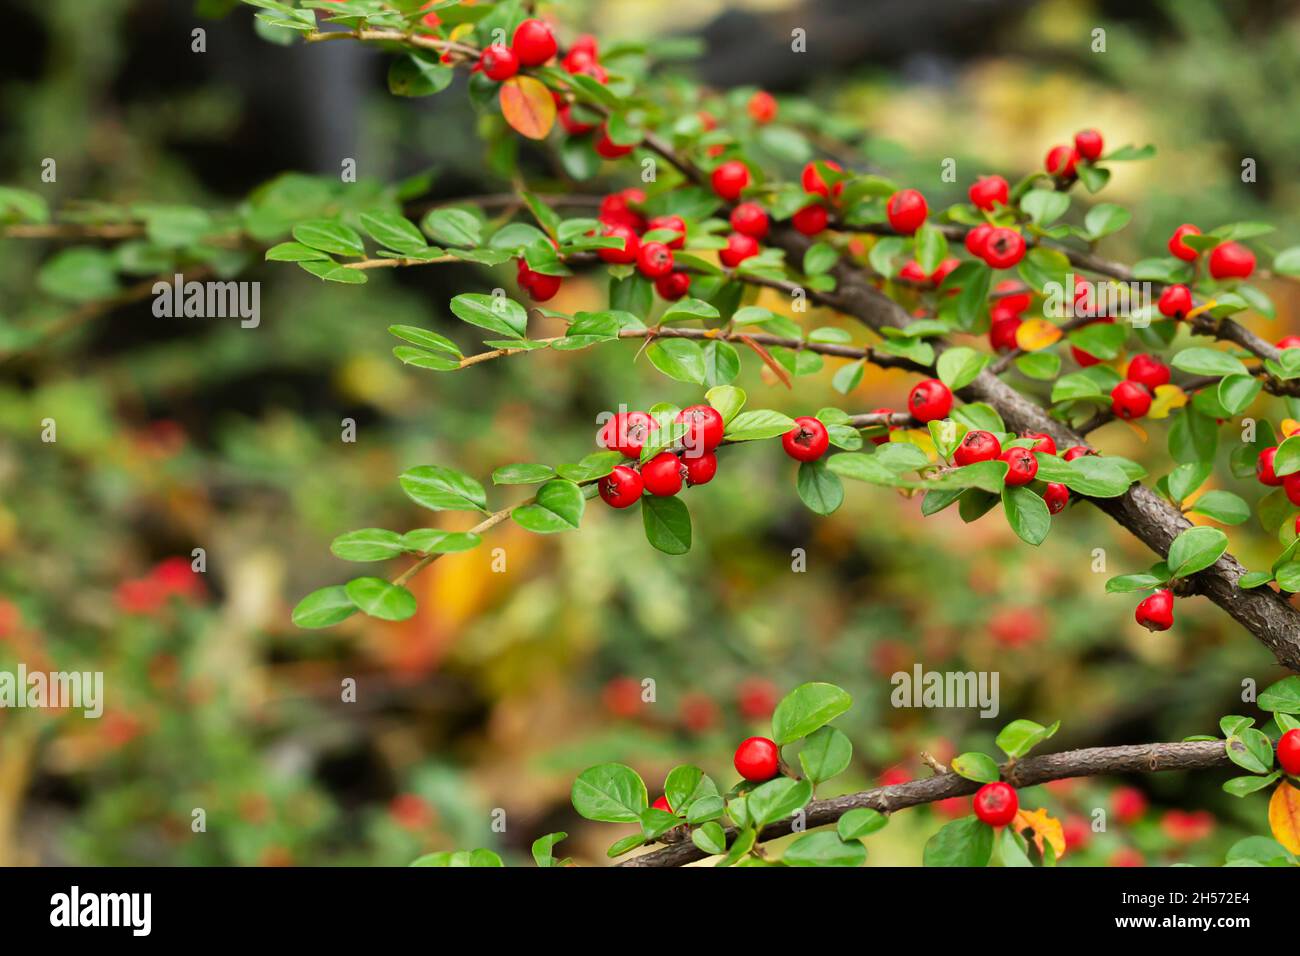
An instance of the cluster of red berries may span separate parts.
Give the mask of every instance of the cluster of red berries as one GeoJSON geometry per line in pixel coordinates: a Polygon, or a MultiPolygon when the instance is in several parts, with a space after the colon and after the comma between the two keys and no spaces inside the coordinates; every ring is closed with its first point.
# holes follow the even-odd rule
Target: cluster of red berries
{"type": "Polygon", "coordinates": [[[1128,366],[1125,380],[1118,383],[1111,391],[1112,412],[1119,418],[1130,420],[1143,417],[1149,412],[1156,387],[1170,383],[1170,367],[1149,354],[1141,353],[1133,357],[1128,366]]]}
{"type": "MultiPolygon", "coordinates": [[[[683,487],[706,484],[713,479],[717,470],[717,459],[714,451],[723,439],[724,422],[720,413],[709,405],[694,405],[681,410],[674,420],[687,426],[680,451],[666,450],[637,465],[620,464],[598,482],[598,491],[603,500],[613,508],[627,508],[640,499],[643,492],[662,497],[675,496],[683,487]]],[[[603,426],[597,437],[598,444],[605,448],[618,451],[629,458],[638,460],[651,432],[659,428],[655,419],[643,410],[617,413],[603,426]]]]}
{"type": "MultiPolygon", "coordinates": [[[[733,757],[734,767],[744,780],[754,783],[762,783],[775,778],[780,772],[780,753],[779,748],[774,741],[765,737],[755,736],[745,739],[737,748],[733,757]]],[[[660,796],[652,803],[652,807],[669,813],[674,812],[666,796],[660,796]]]]}
{"type": "Polygon", "coordinates": [[[1024,237],[1015,229],[983,223],[967,232],[964,242],[966,249],[974,256],[981,259],[994,269],[1008,269],[1017,265],[1023,258],[1026,252],[1026,243],[1024,237]]]}
{"type": "MultiPolygon", "coordinates": [[[[1229,279],[1246,279],[1253,273],[1256,263],[1255,255],[1246,247],[1236,242],[1226,241],[1215,246],[1210,252],[1208,265],[1211,276],[1216,280],[1229,279]]],[[[1193,224],[1183,224],[1176,229],[1167,243],[1167,247],[1172,255],[1187,262],[1195,262],[1201,254],[1184,242],[1187,235],[1201,235],[1201,230],[1193,224]]],[[[1162,314],[1171,315],[1162,308],[1162,314]]]]}
{"type": "Polygon", "coordinates": [[[516,75],[522,67],[541,66],[555,56],[558,50],[558,45],[550,25],[539,19],[526,19],[519,24],[514,33],[511,44],[494,43],[483,49],[476,69],[493,81],[502,82],[516,75]]]}
{"type": "Polygon", "coordinates": [[[647,220],[635,209],[646,201],[645,195],[640,189],[629,188],[602,198],[597,218],[601,224],[601,235],[622,240],[622,246],[598,249],[598,255],[603,261],[613,264],[634,264],[642,275],[653,281],[660,296],[668,300],[678,300],[687,294],[691,280],[687,273],[675,269],[673,251],[685,247],[687,226],[679,215],[663,215],[647,220]],[[662,238],[643,241],[645,233],[662,234],[662,238]]]}
{"type": "Polygon", "coordinates": [[[1016,291],[1022,289],[1022,284],[1011,278],[998,283],[994,290],[998,295],[990,314],[989,340],[993,349],[999,353],[1017,349],[1017,333],[1023,321],[1023,314],[1029,307],[1032,301],[1032,294],[1027,291],[1016,291]]]}
{"type": "Polygon", "coordinates": [[[916,283],[938,287],[960,264],[960,260],[953,257],[943,259],[933,272],[927,275],[919,263],[914,260],[907,262],[900,270],[898,274],[899,278],[916,283]]]}
{"type": "Polygon", "coordinates": [[[1045,167],[1047,172],[1062,182],[1072,182],[1077,176],[1077,167],[1080,162],[1094,162],[1101,157],[1104,145],[1102,135],[1096,129],[1088,129],[1076,133],[1073,146],[1059,145],[1052,147],[1045,158],[1045,167]]]}
{"type": "MultiPolygon", "coordinates": [[[[1005,480],[1006,486],[1015,487],[1027,484],[1036,478],[1039,467],[1035,453],[1057,455],[1055,440],[1049,434],[1025,431],[1021,437],[1033,441],[1032,447],[1014,446],[1003,450],[997,435],[983,430],[969,430],[953,452],[953,462],[960,467],[992,460],[1001,460],[1007,464],[1008,470],[1005,480]]],[[[1045,484],[1043,497],[1051,514],[1055,515],[1063,511],[1070,499],[1068,488],[1063,483],[1051,482],[1045,484]]],[[[1065,457],[1070,460],[1089,451],[1079,446],[1068,451],[1065,457]]]]}
{"type": "MultiPolygon", "coordinates": [[[[1256,463],[1256,476],[1262,484],[1272,487],[1282,487],[1289,501],[1293,504],[1300,505],[1300,472],[1279,476],[1275,473],[1274,461],[1279,447],[1271,446],[1261,451],[1256,463]]],[[[1300,529],[1300,518],[1296,526],[1300,529]]]]}

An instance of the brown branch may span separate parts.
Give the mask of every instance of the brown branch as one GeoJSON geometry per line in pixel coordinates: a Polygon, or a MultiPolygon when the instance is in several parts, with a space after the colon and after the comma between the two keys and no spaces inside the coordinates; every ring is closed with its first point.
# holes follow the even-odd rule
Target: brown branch
{"type": "MultiPolygon", "coordinates": [[[[1216,768],[1230,764],[1223,740],[1091,748],[1030,757],[1002,765],[1002,777],[1018,789],[1060,779],[1108,774],[1159,772],[1216,768]]],[[[950,772],[927,778],[809,803],[805,808],[804,819],[807,829],[832,824],[852,809],[869,808],[886,813],[973,793],[982,785],[950,772]]],[[[710,856],[690,842],[684,831],[670,831],[678,842],[617,864],[628,867],[676,867],[710,856]]],[[[759,837],[763,842],[793,833],[794,818],[787,818],[765,826],[759,837]]],[[[733,826],[724,830],[729,845],[737,831],[733,826]]]]}

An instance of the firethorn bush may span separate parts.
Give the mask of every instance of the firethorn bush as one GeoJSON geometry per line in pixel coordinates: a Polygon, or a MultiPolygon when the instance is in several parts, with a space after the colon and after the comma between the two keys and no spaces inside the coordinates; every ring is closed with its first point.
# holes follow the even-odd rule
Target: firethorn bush
{"type": "MultiPolygon", "coordinates": [[[[440,204],[417,212],[409,182],[350,199],[285,178],[258,189],[236,213],[217,218],[144,205],[135,214],[186,265],[186,248],[220,236],[330,284],[365,285],[372,271],[472,264],[484,282],[449,299],[449,310],[464,326],[456,337],[413,324],[391,324],[394,358],[413,373],[476,375],[486,362],[528,363],[530,353],[622,349],[693,393],[692,403],[581,409],[591,420],[591,450],[574,461],[511,461],[506,449],[491,474],[470,474],[453,460],[417,465],[396,475],[402,493],[425,510],[473,515],[464,529],[367,527],[339,533],[330,551],[347,563],[407,562],[393,578],[366,573],[306,594],[291,613],[299,628],[330,628],[359,613],[395,623],[418,613],[410,581],[437,559],[479,548],[505,522],[537,536],[580,531],[591,507],[609,507],[605,522],[639,522],[648,544],[669,557],[693,547],[692,508],[726,509],[707,485],[725,471],[779,471],[810,512],[830,516],[845,502],[845,481],[895,493],[928,517],[953,508],[964,523],[998,519],[1035,549],[1081,505],[1098,508],[1154,552],[1154,564],[1109,578],[1105,593],[1135,595],[1134,620],[1177,641],[1176,606],[1202,596],[1222,608],[1285,667],[1300,671],[1300,617],[1288,599],[1300,585],[1300,341],[1261,339],[1233,316],[1276,313],[1258,278],[1300,277],[1300,248],[1270,249],[1267,222],[1187,223],[1132,265],[1106,258],[1107,239],[1130,225],[1132,211],[1103,197],[1115,167],[1154,156],[1154,146],[1108,143],[1106,129],[1080,129],[1069,143],[1044,144],[1041,165],[1013,177],[963,169],[966,200],[943,205],[919,187],[824,155],[783,102],[762,89],[734,99],[662,69],[652,45],[606,43],[535,16],[520,3],[407,0],[247,0],[262,29],[287,42],[373,44],[389,55],[388,90],[397,97],[467,96],[487,152],[513,183],[505,202],[440,204]],[[801,380],[825,376],[849,404],[869,365],[910,375],[891,408],[809,407],[791,417],[736,384],[747,367],[797,396],[801,380]],[[1269,568],[1248,569],[1229,553],[1228,529],[1254,518],[1278,539],[1269,568]],[[1089,437],[1110,424],[1168,448],[1159,475],[1089,437]],[[574,276],[601,277],[602,300],[572,313],[548,306],[574,276]],[[542,190],[529,180],[534,153],[552,157],[574,189],[542,190]],[[1251,499],[1214,486],[1219,472],[1256,483],[1251,499]],[[790,304],[780,313],[759,300],[774,293],[790,304]],[[826,323],[799,322],[813,306],[826,323]]],[[[900,809],[961,798],[962,811],[925,845],[926,865],[1052,865],[1068,851],[1064,825],[1021,798],[1022,787],[1096,774],[1238,767],[1247,772],[1223,785],[1237,797],[1271,787],[1269,819],[1275,839],[1234,847],[1233,862],[1295,863],[1300,850],[1300,677],[1288,677],[1259,694],[1267,731],[1249,717],[1223,717],[1220,737],[1028,755],[1059,728],[1014,719],[995,738],[1004,759],[973,751],[930,763],[934,776],[819,800],[815,791],[850,765],[854,744],[833,722],[852,707],[849,692],[826,682],[803,683],[774,705],[770,735],[738,740],[732,759],[740,781],[725,790],[695,765],[678,765],[653,792],[630,766],[604,762],[579,774],[570,799],[583,818],[637,828],[611,843],[610,857],[657,844],[630,865],[675,865],[714,856],[721,865],[861,865],[867,839],[900,809]],[[763,841],[799,833],[775,860],[763,841]]],[[[93,289],[107,264],[72,249],[45,266],[37,282],[93,289]]],[[[44,224],[51,216],[38,195],[5,189],[0,210],[12,224],[44,224]]],[[[485,849],[421,856],[423,865],[499,865],[496,853],[485,849]]],[[[563,833],[548,833],[532,846],[538,865],[553,866],[563,833]]]]}

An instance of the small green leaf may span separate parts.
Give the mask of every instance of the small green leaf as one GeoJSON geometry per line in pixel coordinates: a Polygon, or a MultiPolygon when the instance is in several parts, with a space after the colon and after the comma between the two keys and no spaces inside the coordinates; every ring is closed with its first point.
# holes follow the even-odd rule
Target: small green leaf
{"type": "Polygon", "coordinates": [[[994,829],[971,815],[947,824],[926,842],[923,854],[923,865],[929,867],[982,867],[987,865],[992,855],[994,829]]]}
{"type": "Polygon", "coordinates": [[[761,784],[748,793],[746,800],[751,822],[756,826],[760,827],[788,817],[807,804],[812,797],[812,783],[807,780],[796,780],[781,776],[761,784]]]}
{"type": "Polygon", "coordinates": [[[356,606],[366,614],[383,620],[396,621],[405,620],[413,616],[417,609],[416,599],[406,588],[376,577],[363,577],[352,580],[345,586],[347,595],[356,606]]]}
{"type": "MultiPolygon", "coordinates": [[[[602,822],[627,823],[640,823],[641,814],[649,805],[648,794],[644,783],[637,773],[629,767],[616,763],[607,763],[584,770],[574,782],[571,793],[571,801],[576,811],[585,818],[602,822]]],[[[644,842],[638,834],[637,843],[644,842]]]]}
{"type": "Polygon", "coordinates": [[[779,747],[812,733],[849,709],[853,701],[844,690],[832,684],[811,682],[799,686],[779,702],[773,714],[772,721],[774,740],[779,747]]]}
{"type": "Polygon", "coordinates": [[[401,554],[404,550],[401,536],[395,532],[383,529],[371,528],[346,533],[335,538],[329,550],[336,556],[344,560],[365,562],[385,560],[401,554]]]}
{"type": "Polygon", "coordinates": [[[364,243],[360,235],[352,228],[336,220],[314,219],[295,225],[292,229],[292,234],[295,240],[304,245],[330,254],[361,257],[365,255],[364,243]]]}
{"type": "Polygon", "coordinates": [[[486,511],[486,494],[481,484],[470,477],[453,469],[430,465],[408,469],[399,476],[399,483],[407,495],[417,503],[432,510],[471,510],[486,511]]]}
{"type": "Polygon", "coordinates": [[[641,499],[643,523],[647,540],[658,550],[668,554],[685,554],[690,550],[692,537],[690,515],[685,503],[676,497],[645,496],[641,499]]]}
{"type": "Polygon", "coordinates": [[[852,757],[852,744],[848,737],[835,727],[825,726],[809,735],[799,755],[799,760],[805,776],[815,784],[823,782],[841,773],[848,767],[852,757]]]}
{"type": "Polygon", "coordinates": [[[871,808],[855,808],[844,814],[837,823],[837,831],[842,840],[861,839],[884,828],[887,824],[889,817],[871,808]]]}
{"type": "Polygon", "coordinates": [[[799,497],[810,510],[821,515],[830,515],[839,508],[844,498],[843,486],[839,476],[829,470],[824,458],[813,461],[802,462],[798,468],[796,484],[799,497]]]}
{"type": "Polygon", "coordinates": [[[866,862],[867,851],[859,840],[843,841],[835,831],[820,830],[804,834],[788,846],[782,857],[782,862],[788,866],[811,867],[860,867],[866,862]]]}
{"type": "Polygon", "coordinates": [[[986,754],[979,752],[966,752],[951,760],[950,769],[964,778],[983,783],[995,782],[1000,778],[1000,771],[997,762],[986,754]]]}
{"type": "Polygon", "coordinates": [[[514,522],[534,533],[545,534],[576,530],[579,526],[585,506],[585,499],[581,488],[572,481],[557,478],[548,481],[539,488],[535,502],[519,506],[512,511],[511,517],[514,522]]]}
{"type": "Polygon", "coordinates": [[[1225,534],[1219,529],[1201,526],[1188,529],[1179,534],[1170,547],[1167,561],[1172,577],[1184,577],[1213,565],[1228,548],[1228,540],[1225,534]]]}
{"type": "Polygon", "coordinates": [[[1026,755],[1033,747],[1054,735],[1059,727],[1059,721],[1047,727],[1026,719],[1018,719],[1007,725],[997,736],[995,743],[1009,757],[1017,759],[1026,755]]]}
{"type": "Polygon", "coordinates": [[[306,596],[297,604],[292,614],[292,620],[295,626],[307,629],[316,629],[332,626],[351,616],[357,609],[344,586],[338,585],[319,589],[306,596]]]}
{"type": "Polygon", "coordinates": [[[720,825],[715,822],[708,822],[693,830],[691,834],[692,842],[703,852],[710,855],[718,855],[726,852],[726,840],[725,833],[720,825]]]}

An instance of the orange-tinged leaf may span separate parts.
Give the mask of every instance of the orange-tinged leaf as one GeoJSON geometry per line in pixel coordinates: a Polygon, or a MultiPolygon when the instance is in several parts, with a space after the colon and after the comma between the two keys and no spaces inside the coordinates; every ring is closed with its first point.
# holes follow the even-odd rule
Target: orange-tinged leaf
{"type": "Polygon", "coordinates": [[[1153,401],[1147,416],[1154,419],[1166,419],[1174,409],[1185,406],[1189,400],[1188,396],[1179,386],[1172,384],[1164,384],[1156,387],[1153,401]]]}
{"type": "Polygon", "coordinates": [[[1148,432],[1140,425],[1136,421],[1124,419],[1124,422],[1144,444],[1149,440],[1148,432]]]}
{"type": "Polygon", "coordinates": [[[1280,427],[1284,437],[1290,437],[1300,431],[1300,422],[1289,418],[1282,420],[1280,427]]]}
{"type": "Polygon", "coordinates": [[[1278,785],[1270,800],[1268,816],[1270,825],[1274,838],[1294,854],[1300,854],[1300,791],[1284,781],[1278,785]]]}
{"type": "Polygon", "coordinates": [[[1044,842],[1051,845],[1058,860],[1065,855],[1066,846],[1061,822],[1050,816],[1044,808],[1034,810],[1019,809],[1012,823],[1015,832],[1020,833],[1027,829],[1033,832],[1033,840],[1041,855],[1044,851],[1044,842]]]}
{"type": "Polygon", "coordinates": [[[527,76],[516,76],[502,82],[500,92],[500,103],[503,115],[510,126],[524,136],[533,139],[542,139],[549,133],[556,119],[556,105],[548,88],[537,79],[527,76]]]}
{"type": "Polygon", "coordinates": [[[1061,339],[1062,333],[1060,328],[1047,320],[1037,318],[1023,321],[1016,331],[1016,345],[1025,352],[1033,352],[1049,347],[1061,339]]]}
{"type": "Polygon", "coordinates": [[[790,376],[786,369],[769,353],[765,347],[748,335],[743,334],[739,336],[740,340],[757,353],[769,371],[783,384],[789,389],[793,389],[790,376]]]}

